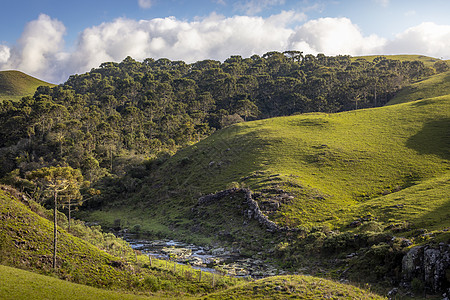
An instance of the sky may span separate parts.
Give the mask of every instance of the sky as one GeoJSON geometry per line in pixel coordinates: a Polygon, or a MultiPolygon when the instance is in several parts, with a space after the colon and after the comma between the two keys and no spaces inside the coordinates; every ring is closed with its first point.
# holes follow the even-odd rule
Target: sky
{"type": "Polygon", "coordinates": [[[352,55],[420,54],[450,60],[450,0],[444,0],[215,0],[81,0],[73,1],[51,0],[0,0],[0,70],[19,70],[36,77],[54,83],[62,83],[71,75],[87,72],[105,62],[112,61],[119,62],[129,55],[140,62],[146,58],[180,60],[190,63],[205,59],[224,60],[232,55],[247,57],[273,51],[300,50],[305,54],[352,55]]]}

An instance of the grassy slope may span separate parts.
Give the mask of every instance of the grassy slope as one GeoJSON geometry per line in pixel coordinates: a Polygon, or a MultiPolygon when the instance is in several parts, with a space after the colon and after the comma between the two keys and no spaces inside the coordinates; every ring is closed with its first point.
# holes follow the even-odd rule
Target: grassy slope
{"type": "Polygon", "coordinates": [[[376,58],[382,56],[387,58],[388,59],[404,61],[407,61],[418,60],[422,62],[427,66],[433,66],[434,63],[440,60],[440,59],[435,58],[421,55],[408,55],[404,54],[406,55],[382,55],[362,56],[358,56],[354,57],[354,59],[361,58],[368,59],[366,60],[372,61],[376,58]]]}
{"type": "Polygon", "coordinates": [[[329,280],[308,276],[277,276],[267,278],[250,283],[228,289],[228,290],[207,296],[201,299],[286,299],[290,298],[295,299],[386,299],[384,298],[353,286],[340,284],[329,280]]]}
{"type": "Polygon", "coordinates": [[[72,283],[52,277],[41,275],[31,272],[5,266],[0,265],[0,282],[2,283],[0,287],[0,298],[6,300],[33,299],[55,299],[53,300],[90,299],[96,300],[107,299],[159,299],[110,291],[109,291],[72,283]]]}
{"type": "Polygon", "coordinates": [[[127,200],[127,210],[117,209],[107,209],[103,212],[96,212],[92,217],[100,220],[107,214],[112,218],[124,218],[128,215],[134,216],[133,222],[141,224],[143,229],[154,230],[153,224],[165,224],[175,228],[184,224],[192,206],[196,204],[198,196],[224,189],[232,185],[248,186],[254,191],[263,191],[268,188],[280,188],[296,198],[281,205],[281,210],[270,217],[281,224],[309,227],[327,224],[333,227],[345,228],[352,221],[366,213],[366,208],[387,225],[400,222],[417,222],[421,227],[434,230],[450,227],[450,219],[439,209],[448,206],[449,181],[445,179],[449,172],[450,144],[450,96],[443,96],[398,105],[334,114],[309,114],[243,123],[222,130],[193,146],[181,151],[153,171],[153,175],[147,178],[141,194],[133,200],[127,200]],[[386,214],[386,208],[400,203],[404,205],[401,212],[386,214]],[[415,201],[418,194],[424,199],[428,198],[434,201],[415,201]],[[144,216],[141,211],[146,207],[150,210],[144,216]]]}
{"type": "Polygon", "coordinates": [[[5,100],[18,100],[25,96],[29,96],[33,95],[38,86],[49,86],[53,87],[54,85],[38,79],[23,73],[19,71],[0,71],[0,101],[5,100]]]}
{"type": "Polygon", "coordinates": [[[407,102],[439,96],[448,95],[450,94],[450,71],[432,76],[428,78],[415,83],[405,88],[398,93],[388,104],[389,105],[397,104],[407,102]]]}
{"type": "Polygon", "coordinates": [[[63,229],[59,228],[58,243],[58,268],[56,272],[51,268],[52,254],[52,236],[53,224],[30,210],[25,204],[12,197],[10,193],[0,190],[0,264],[16,267],[47,275],[58,277],[72,282],[90,285],[95,287],[149,294],[161,297],[180,297],[203,294],[224,288],[239,281],[233,278],[225,277],[216,278],[216,284],[214,289],[211,285],[211,274],[204,274],[202,282],[199,282],[191,267],[178,268],[176,273],[171,266],[167,270],[163,262],[154,259],[152,266],[148,266],[148,259],[145,255],[117,257],[111,255],[78,238],[66,233],[63,229]]]}

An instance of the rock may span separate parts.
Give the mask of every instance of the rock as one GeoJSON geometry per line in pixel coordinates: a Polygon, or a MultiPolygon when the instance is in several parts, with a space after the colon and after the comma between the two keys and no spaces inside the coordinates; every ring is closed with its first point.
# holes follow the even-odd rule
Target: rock
{"type": "Polygon", "coordinates": [[[349,226],[352,227],[357,227],[361,225],[362,224],[361,221],[357,221],[359,220],[351,222],[349,226]]]}
{"type": "Polygon", "coordinates": [[[398,292],[398,288],[393,288],[393,289],[389,291],[387,295],[390,299],[395,296],[398,292]]]}
{"type": "Polygon", "coordinates": [[[402,278],[404,282],[404,286],[409,286],[413,279],[417,278],[422,279],[427,291],[431,293],[436,293],[443,292],[444,288],[450,285],[450,280],[447,276],[447,273],[450,267],[450,244],[444,244],[437,247],[425,246],[420,246],[414,247],[402,258],[402,278]]]}

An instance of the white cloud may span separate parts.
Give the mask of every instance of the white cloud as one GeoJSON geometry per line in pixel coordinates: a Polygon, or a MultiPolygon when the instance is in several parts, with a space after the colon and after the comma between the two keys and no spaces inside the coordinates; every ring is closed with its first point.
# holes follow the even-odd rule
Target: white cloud
{"type": "Polygon", "coordinates": [[[153,4],[153,0],[138,0],[138,4],[141,8],[145,9],[149,9],[153,4]]]}
{"type": "Polygon", "coordinates": [[[61,82],[67,79],[69,75],[88,71],[106,61],[121,61],[128,55],[139,61],[150,57],[156,59],[164,57],[173,60],[182,60],[189,63],[205,59],[223,60],[233,55],[248,57],[254,54],[261,55],[269,51],[301,50],[306,54],[324,53],[328,55],[348,54],[353,55],[411,53],[450,58],[450,27],[431,23],[424,23],[404,31],[390,41],[375,35],[364,35],[358,27],[347,18],[323,18],[309,21],[296,28],[291,27],[293,23],[305,20],[306,15],[289,11],[284,11],[279,14],[268,17],[246,16],[225,17],[214,13],[205,18],[199,18],[192,21],[184,21],[171,17],[139,21],[122,18],[96,26],[88,28],[81,32],[71,52],[65,52],[63,36],[66,29],[62,23],[45,15],[41,16],[27,25],[17,45],[11,46],[0,45],[0,69],[18,69],[36,77],[52,82],[61,82]]]}
{"type": "Polygon", "coordinates": [[[289,40],[289,46],[293,49],[299,49],[305,52],[314,54],[321,53],[328,55],[348,54],[353,55],[357,55],[373,53],[379,53],[385,43],[385,40],[375,35],[371,35],[366,37],[361,33],[360,29],[347,18],[322,18],[315,20],[311,20],[299,27],[289,40]]]}
{"type": "Polygon", "coordinates": [[[10,56],[10,48],[4,45],[0,45],[0,64],[5,63],[9,60],[10,56]]]}
{"type": "Polygon", "coordinates": [[[51,18],[45,14],[41,14],[38,19],[32,21],[27,24],[18,42],[17,47],[13,47],[9,52],[8,49],[3,48],[3,63],[0,67],[4,68],[17,69],[31,74],[35,74],[47,78],[51,78],[55,72],[61,72],[57,67],[58,62],[62,55],[62,50],[64,46],[64,42],[63,37],[65,33],[65,26],[59,21],[51,18]],[[8,57],[6,62],[4,59],[8,57]]]}
{"type": "Polygon", "coordinates": [[[450,25],[439,25],[432,22],[425,22],[417,26],[412,27],[397,35],[394,40],[389,41],[384,49],[388,53],[421,54],[437,57],[441,57],[450,58],[450,25]]]}

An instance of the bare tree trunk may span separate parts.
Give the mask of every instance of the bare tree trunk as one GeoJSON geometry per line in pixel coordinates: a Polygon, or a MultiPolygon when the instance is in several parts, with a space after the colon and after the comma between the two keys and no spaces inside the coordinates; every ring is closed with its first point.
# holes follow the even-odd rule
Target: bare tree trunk
{"type": "Polygon", "coordinates": [[[54,232],[53,251],[53,269],[56,269],[56,262],[57,244],[57,193],[55,190],[54,195],[54,232]]]}
{"type": "Polygon", "coordinates": [[[68,208],[68,233],[70,233],[71,223],[71,200],[69,197],[68,208]]]}

